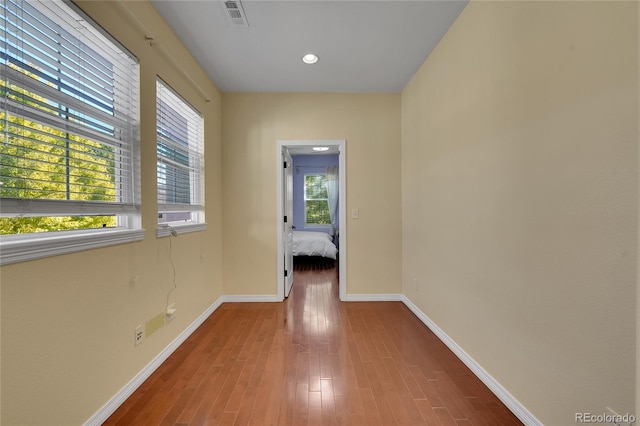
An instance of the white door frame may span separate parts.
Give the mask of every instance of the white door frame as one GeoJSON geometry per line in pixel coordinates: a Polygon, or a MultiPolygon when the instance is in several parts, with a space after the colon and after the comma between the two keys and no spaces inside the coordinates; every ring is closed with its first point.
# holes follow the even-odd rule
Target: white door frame
{"type": "Polygon", "coordinates": [[[282,222],[284,217],[283,204],[283,178],[282,155],[283,148],[300,147],[321,146],[338,147],[339,151],[339,221],[340,225],[339,230],[339,294],[340,300],[346,300],[347,252],[346,183],[346,142],[343,138],[338,140],[278,140],[276,156],[277,160],[277,222],[276,226],[277,232],[277,300],[284,300],[285,277],[284,276],[284,264],[283,260],[285,253],[283,242],[284,237],[282,222]]]}
{"type": "Polygon", "coordinates": [[[282,187],[283,193],[283,215],[289,219],[282,222],[284,251],[285,285],[285,290],[284,297],[288,297],[292,289],[294,276],[293,249],[292,245],[294,228],[293,219],[293,162],[291,154],[287,148],[283,147],[282,151],[281,162],[287,166],[283,168],[283,183],[282,187]]]}

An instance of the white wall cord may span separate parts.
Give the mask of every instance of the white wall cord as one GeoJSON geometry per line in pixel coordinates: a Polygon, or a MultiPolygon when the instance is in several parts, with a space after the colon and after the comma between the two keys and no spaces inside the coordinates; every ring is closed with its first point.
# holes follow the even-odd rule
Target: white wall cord
{"type": "Polygon", "coordinates": [[[168,313],[170,296],[173,291],[177,289],[176,276],[176,270],[175,265],[172,258],[172,237],[177,237],[177,233],[174,229],[170,228],[169,245],[169,259],[172,269],[173,274],[172,281],[173,287],[167,294],[165,309],[165,314],[168,313]]]}

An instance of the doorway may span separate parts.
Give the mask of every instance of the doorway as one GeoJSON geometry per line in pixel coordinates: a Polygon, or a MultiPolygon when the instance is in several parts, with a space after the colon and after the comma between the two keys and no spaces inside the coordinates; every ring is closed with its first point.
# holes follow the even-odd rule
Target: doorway
{"type": "Polygon", "coordinates": [[[277,297],[280,301],[287,297],[291,288],[293,269],[291,260],[292,256],[290,240],[293,228],[293,218],[291,217],[293,194],[289,192],[292,169],[293,164],[284,164],[291,161],[289,156],[306,155],[323,155],[322,152],[314,151],[314,147],[325,147],[327,154],[338,155],[338,214],[337,222],[339,226],[337,232],[336,241],[339,248],[338,262],[339,280],[339,293],[341,301],[346,298],[347,243],[346,220],[346,163],[345,140],[282,140],[277,142],[277,168],[278,172],[277,191],[277,279],[277,297]]]}

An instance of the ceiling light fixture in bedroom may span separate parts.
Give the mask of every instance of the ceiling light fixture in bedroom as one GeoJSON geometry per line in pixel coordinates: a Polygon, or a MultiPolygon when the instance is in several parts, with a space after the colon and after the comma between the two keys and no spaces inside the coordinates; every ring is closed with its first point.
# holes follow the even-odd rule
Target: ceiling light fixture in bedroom
{"type": "Polygon", "coordinates": [[[316,55],[312,53],[307,53],[309,54],[305,54],[302,59],[304,63],[309,64],[314,64],[318,62],[319,61],[319,57],[316,55]]]}
{"type": "Polygon", "coordinates": [[[329,150],[329,147],[315,147],[311,148],[315,151],[320,151],[318,152],[327,151],[329,150]]]}

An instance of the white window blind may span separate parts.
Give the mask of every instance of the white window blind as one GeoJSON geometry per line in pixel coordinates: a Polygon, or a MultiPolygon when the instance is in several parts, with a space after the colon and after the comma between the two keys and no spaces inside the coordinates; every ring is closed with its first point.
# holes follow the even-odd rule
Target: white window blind
{"type": "Polygon", "coordinates": [[[139,181],[138,152],[139,146],[138,113],[139,73],[137,60],[75,7],[60,1],[36,1],[4,0],[0,5],[0,21],[2,38],[0,46],[1,71],[0,128],[2,135],[0,150],[0,180],[1,212],[3,217],[112,216],[117,218],[116,226],[128,228],[139,227],[139,181]]]}
{"type": "Polygon", "coordinates": [[[162,81],[158,78],[156,87],[157,93],[157,184],[159,223],[204,223],[203,166],[203,118],[196,110],[178,95],[162,81]]]}

